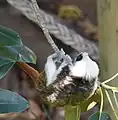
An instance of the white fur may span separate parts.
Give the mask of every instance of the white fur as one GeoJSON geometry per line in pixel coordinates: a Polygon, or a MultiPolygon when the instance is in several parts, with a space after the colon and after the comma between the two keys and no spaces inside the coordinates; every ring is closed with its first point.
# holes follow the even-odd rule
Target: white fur
{"type": "MultiPolygon", "coordinates": [[[[72,65],[72,64],[69,65],[69,66],[71,70],[71,75],[77,77],[82,77],[86,79],[87,80],[92,80],[92,78],[97,78],[99,73],[99,69],[97,64],[89,58],[88,53],[82,53],[83,57],[83,59],[79,61],[78,61],[72,65]]],[[[47,79],[47,86],[54,82],[57,78],[57,75],[61,72],[63,67],[66,65],[67,65],[67,61],[65,59],[59,68],[57,69],[56,70],[55,60],[54,62],[52,58],[56,56],[57,56],[57,54],[53,54],[51,55],[47,58],[47,61],[45,65],[45,71],[47,79]]],[[[71,60],[70,56],[66,55],[66,57],[70,62],[71,63],[71,60]]]]}
{"type": "Polygon", "coordinates": [[[47,85],[51,84],[53,79],[53,77],[56,71],[56,66],[51,56],[50,55],[47,59],[47,61],[45,65],[45,70],[47,81],[47,85]]]}
{"type": "MultiPolygon", "coordinates": [[[[57,75],[61,72],[63,67],[67,65],[68,63],[72,63],[72,60],[70,56],[69,55],[65,55],[65,58],[61,65],[60,65],[58,69],[56,69],[55,61],[57,60],[54,61],[53,58],[54,57],[58,56],[57,55],[57,53],[55,53],[51,55],[47,58],[47,61],[45,65],[45,70],[47,81],[47,86],[54,82],[57,78],[57,75]]],[[[59,57],[62,58],[63,57],[65,53],[64,53],[62,49],[60,52],[60,56],[61,54],[63,55],[59,57]]]]}
{"type": "Polygon", "coordinates": [[[89,58],[88,53],[82,53],[83,57],[83,59],[79,61],[76,62],[72,68],[71,66],[71,75],[73,76],[86,78],[84,79],[88,80],[92,80],[90,79],[94,78],[98,77],[99,73],[99,69],[97,64],[95,64],[97,63],[93,61],[89,58]]]}
{"type": "Polygon", "coordinates": [[[61,51],[60,51],[57,53],[51,54],[53,55],[48,56],[45,66],[45,70],[47,81],[47,86],[51,84],[52,83],[54,83],[52,82],[56,79],[54,79],[55,77],[55,73],[56,75],[57,71],[56,67],[55,62],[61,59],[62,59],[65,54],[65,53],[62,48],[61,51]],[[56,58],[57,56],[57,59],[53,60],[53,58],[56,58]]]}

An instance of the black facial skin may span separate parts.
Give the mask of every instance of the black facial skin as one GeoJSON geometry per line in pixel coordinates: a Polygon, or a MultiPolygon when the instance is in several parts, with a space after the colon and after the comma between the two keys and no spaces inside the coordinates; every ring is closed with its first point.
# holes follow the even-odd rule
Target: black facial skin
{"type": "Polygon", "coordinates": [[[81,52],[76,58],[75,61],[81,61],[83,58],[83,56],[81,52]]]}

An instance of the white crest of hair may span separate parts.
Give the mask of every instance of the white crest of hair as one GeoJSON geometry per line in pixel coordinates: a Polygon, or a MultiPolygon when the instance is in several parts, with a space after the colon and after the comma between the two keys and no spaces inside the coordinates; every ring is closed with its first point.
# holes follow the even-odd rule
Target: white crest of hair
{"type": "Polygon", "coordinates": [[[91,59],[90,58],[88,55],[88,53],[84,52],[82,54],[83,57],[82,60],[78,61],[76,61],[71,69],[71,74],[72,76],[85,78],[86,80],[90,80],[98,78],[99,73],[99,69],[97,63],[91,59]]]}
{"type": "Polygon", "coordinates": [[[56,54],[58,53],[55,53],[51,55],[47,58],[47,61],[45,65],[45,70],[47,81],[47,86],[54,82],[57,78],[57,76],[62,70],[62,68],[68,64],[68,62],[72,63],[72,60],[70,56],[69,55],[65,55],[65,51],[64,53],[63,49],[61,49],[60,53],[56,54]],[[56,69],[56,66],[55,61],[59,61],[61,58],[65,58],[64,59],[61,65],[60,65],[58,69],[56,69]],[[57,57],[57,59],[55,60],[52,59],[54,58],[57,57]]]}
{"type": "Polygon", "coordinates": [[[49,56],[47,59],[47,61],[45,65],[45,72],[47,81],[47,85],[49,85],[51,83],[56,70],[56,66],[52,58],[52,56],[49,56]]]}

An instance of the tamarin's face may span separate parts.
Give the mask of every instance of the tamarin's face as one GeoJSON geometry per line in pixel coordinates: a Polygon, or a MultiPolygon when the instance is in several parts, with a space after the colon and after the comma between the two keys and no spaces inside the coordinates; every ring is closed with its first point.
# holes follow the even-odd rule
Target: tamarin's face
{"type": "MultiPolygon", "coordinates": [[[[97,64],[88,56],[88,53],[82,52],[84,53],[80,53],[75,59],[73,63],[72,60],[70,57],[71,56],[66,55],[67,57],[70,61],[70,63],[67,63],[63,56],[57,59],[56,60],[57,56],[58,55],[54,54],[48,57],[45,67],[45,71],[47,79],[47,85],[46,85],[48,93],[46,98],[48,102],[49,102],[52,104],[64,106],[62,105],[70,103],[75,105],[78,101],[79,102],[83,101],[89,97],[94,94],[94,93],[97,88],[97,82],[99,73],[99,69],[97,64]],[[72,97],[73,96],[75,97],[72,97]]],[[[65,54],[64,52],[63,55],[65,54]]]]}
{"type": "Polygon", "coordinates": [[[76,58],[73,64],[73,67],[71,69],[71,76],[76,77],[81,77],[87,80],[87,81],[91,81],[93,79],[98,78],[99,73],[99,69],[97,63],[91,59],[88,55],[88,53],[82,52],[84,53],[80,53],[76,58]]]}

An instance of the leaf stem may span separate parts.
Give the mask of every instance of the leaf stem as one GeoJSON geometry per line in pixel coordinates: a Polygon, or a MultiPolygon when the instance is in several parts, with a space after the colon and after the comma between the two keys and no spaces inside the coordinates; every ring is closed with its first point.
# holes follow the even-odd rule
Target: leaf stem
{"type": "Polygon", "coordinates": [[[100,90],[101,98],[100,107],[100,111],[99,120],[101,120],[101,115],[103,108],[103,93],[101,88],[99,88],[100,90]]]}
{"type": "Polygon", "coordinates": [[[118,102],[116,96],[115,92],[116,93],[117,92],[113,91],[113,95],[116,105],[118,111],[118,102]]]}
{"type": "Polygon", "coordinates": [[[104,84],[109,82],[115,79],[118,75],[118,73],[116,73],[116,74],[112,76],[112,77],[107,80],[106,80],[103,82],[101,83],[105,83],[104,84]]]}
{"type": "Polygon", "coordinates": [[[115,110],[112,102],[108,92],[109,91],[105,90],[106,95],[108,99],[110,105],[112,109],[117,120],[118,120],[118,115],[115,110]]]}
{"type": "Polygon", "coordinates": [[[41,83],[42,82],[40,78],[40,73],[36,70],[27,64],[26,63],[18,62],[16,64],[30,77],[33,81],[36,87],[37,85],[37,83],[41,83]]]}
{"type": "Polygon", "coordinates": [[[118,92],[118,87],[114,87],[107,85],[103,83],[99,84],[102,85],[100,86],[106,89],[111,90],[117,92],[118,92]]]}

